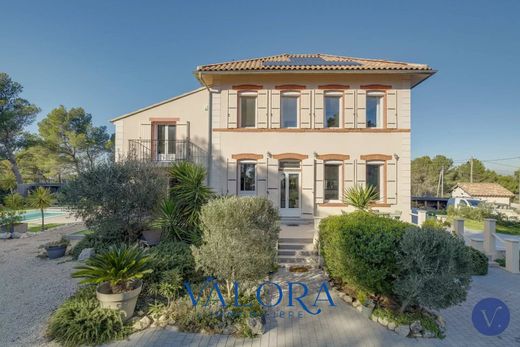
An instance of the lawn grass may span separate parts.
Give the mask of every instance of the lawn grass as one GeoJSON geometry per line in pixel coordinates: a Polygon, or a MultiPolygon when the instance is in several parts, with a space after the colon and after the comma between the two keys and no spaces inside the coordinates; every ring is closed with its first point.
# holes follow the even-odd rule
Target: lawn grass
{"type": "MultiPolygon", "coordinates": [[[[496,232],[499,233],[514,235],[520,235],[520,225],[514,226],[503,225],[498,223],[497,222],[496,228],[496,232]]],[[[465,218],[464,223],[465,228],[473,229],[474,230],[479,231],[483,231],[484,229],[484,222],[475,220],[466,219],[465,218]]]]}
{"type": "MultiPolygon", "coordinates": [[[[28,231],[31,232],[37,232],[41,231],[41,226],[40,224],[36,224],[28,227],[28,231]]],[[[45,229],[43,230],[48,230],[62,225],[65,223],[47,223],[49,224],[45,224],[45,229]]]]}

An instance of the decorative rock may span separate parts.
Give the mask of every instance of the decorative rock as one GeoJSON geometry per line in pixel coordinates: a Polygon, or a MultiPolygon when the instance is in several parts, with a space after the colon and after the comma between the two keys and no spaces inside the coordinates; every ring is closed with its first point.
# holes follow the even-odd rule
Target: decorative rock
{"type": "Polygon", "coordinates": [[[91,257],[95,255],[95,251],[94,248],[86,248],[84,249],[83,249],[78,257],[78,261],[84,261],[91,257]]]}
{"type": "Polygon", "coordinates": [[[363,309],[362,306],[363,305],[357,305],[359,306],[355,306],[356,310],[361,313],[363,309]]]}
{"type": "Polygon", "coordinates": [[[387,319],[382,317],[379,317],[378,320],[378,322],[382,325],[386,327],[386,325],[387,327],[389,323],[387,319]]]}
{"type": "Polygon", "coordinates": [[[370,318],[370,320],[375,321],[373,322],[378,322],[378,319],[380,319],[376,316],[372,315],[370,318]]]}
{"type": "Polygon", "coordinates": [[[223,329],[222,333],[226,335],[230,335],[234,334],[237,330],[234,326],[230,325],[232,326],[228,326],[223,329]]]}
{"type": "Polygon", "coordinates": [[[422,335],[422,337],[427,338],[432,338],[436,337],[435,333],[432,332],[428,330],[425,330],[422,335]]]}
{"type": "Polygon", "coordinates": [[[10,233],[0,233],[0,239],[9,239],[10,237],[10,233]]]}
{"type": "Polygon", "coordinates": [[[422,326],[419,320],[416,320],[418,321],[414,321],[410,326],[410,329],[413,334],[421,334],[423,330],[422,326]]]}
{"type": "Polygon", "coordinates": [[[247,320],[247,324],[249,328],[250,328],[253,335],[262,335],[265,331],[264,323],[263,323],[261,318],[256,317],[252,317],[247,320]]]}
{"type": "Polygon", "coordinates": [[[360,302],[356,300],[357,301],[353,301],[352,305],[356,308],[362,305],[361,304],[360,302]]]}
{"type": "Polygon", "coordinates": [[[407,325],[400,325],[395,328],[395,332],[401,336],[406,337],[409,335],[410,331],[410,327],[407,325]]]}
{"type": "Polygon", "coordinates": [[[353,300],[354,299],[350,296],[345,294],[345,297],[344,295],[343,300],[347,303],[352,304],[353,300]]]}
{"type": "Polygon", "coordinates": [[[145,316],[141,318],[136,317],[134,318],[138,318],[133,324],[132,326],[135,331],[138,331],[143,330],[147,328],[151,325],[152,322],[150,318],[146,316],[145,316]]]}
{"type": "Polygon", "coordinates": [[[21,238],[22,234],[17,232],[13,232],[11,235],[12,240],[13,239],[17,239],[21,238]]]}
{"type": "Polygon", "coordinates": [[[387,326],[387,328],[391,330],[395,330],[397,325],[395,325],[397,324],[393,322],[389,322],[387,326]]]}

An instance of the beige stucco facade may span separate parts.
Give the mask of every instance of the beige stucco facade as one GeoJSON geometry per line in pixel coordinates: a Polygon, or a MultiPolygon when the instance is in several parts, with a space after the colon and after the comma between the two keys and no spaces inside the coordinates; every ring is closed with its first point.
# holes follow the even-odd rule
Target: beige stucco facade
{"type": "Polygon", "coordinates": [[[285,217],[314,219],[352,209],[343,203],[343,191],[353,186],[366,184],[367,165],[373,164],[380,168],[380,199],[373,207],[382,212],[400,215],[403,220],[410,219],[411,90],[416,81],[413,75],[389,73],[237,73],[233,74],[200,74],[198,77],[205,87],[190,93],[115,119],[116,135],[116,153],[120,159],[129,155],[129,140],[154,138],[154,127],[162,121],[177,125],[177,139],[188,138],[208,153],[207,166],[210,186],[220,194],[266,196],[277,206],[285,217]],[[297,99],[297,127],[281,128],[281,96],[287,92],[297,99]],[[330,91],[340,98],[339,126],[332,128],[324,128],[325,105],[324,98],[330,91]],[[367,92],[379,92],[383,100],[380,125],[367,128],[367,92]],[[255,98],[254,127],[240,127],[240,98],[243,92],[255,98]],[[242,191],[244,163],[254,170],[254,190],[242,191]],[[337,182],[324,178],[326,165],[337,167],[337,182]],[[339,192],[336,199],[327,200],[324,193],[326,184],[339,192]]]}

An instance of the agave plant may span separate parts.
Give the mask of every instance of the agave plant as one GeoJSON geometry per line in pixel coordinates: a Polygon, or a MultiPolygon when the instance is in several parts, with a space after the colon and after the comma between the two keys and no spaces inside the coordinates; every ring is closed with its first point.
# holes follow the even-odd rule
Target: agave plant
{"type": "Polygon", "coordinates": [[[80,283],[85,284],[98,284],[106,282],[110,285],[112,293],[119,293],[132,290],[132,285],[135,280],[143,278],[144,275],[152,272],[150,265],[150,257],[141,249],[135,246],[120,245],[122,246],[112,246],[105,252],[98,254],[93,257],[88,259],[84,265],[77,266],[75,271],[71,276],[75,278],[84,278],[80,283]]]}
{"type": "Polygon", "coordinates": [[[374,186],[369,185],[367,186],[356,185],[345,190],[344,198],[344,202],[349,205],[351,205],[360,210],[365,211],[369,210],[370,204],[378,199],[379,195],[374,186]]]}

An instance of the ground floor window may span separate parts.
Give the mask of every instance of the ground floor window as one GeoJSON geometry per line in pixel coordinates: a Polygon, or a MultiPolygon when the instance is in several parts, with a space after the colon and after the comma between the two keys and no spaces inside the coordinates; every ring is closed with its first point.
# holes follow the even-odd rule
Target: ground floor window
{"type": "Polygon", "coordinates": [[[340,173],[340,165],[335,163],[326,163],[324,166],[324,199],[327,201],[339,200],[340,192],[339,194],[340,186],[340,179],[339,181],[340,173]]]}
{"type": "Polygon", "coordinates": [[[382,194],[382,188],[381,190],[382,185],[381,183],[383,175],[381,173],[383,165],[384,164],[378,163],[367,163],[366,168],[366,182],[368,186],[373,186],[376,191],[378,195],[378,199],[380,199],[382,194]]]}
{"type": "Polygon", "coordinates": [[[256,164],[248,162],[240,162],[239,167],[239,193],[242,195],[253,195],[256,191],[256,164]]]}

